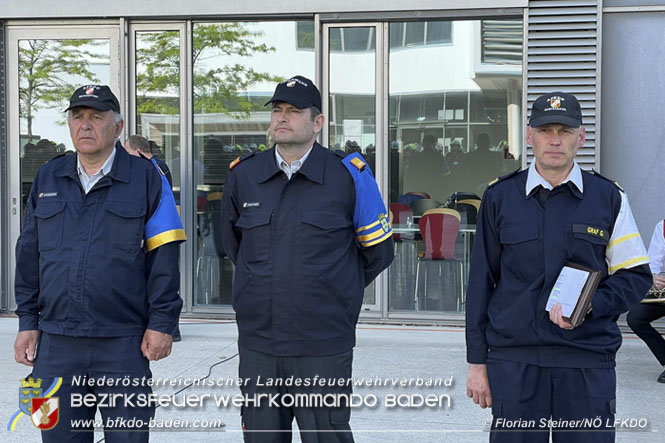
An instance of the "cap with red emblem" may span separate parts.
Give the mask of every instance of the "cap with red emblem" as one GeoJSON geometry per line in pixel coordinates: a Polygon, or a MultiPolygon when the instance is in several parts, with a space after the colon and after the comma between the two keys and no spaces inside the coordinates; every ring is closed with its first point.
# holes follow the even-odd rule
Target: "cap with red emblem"
{"type": "Polygon", "coordinates": [[[74,108],[83,107],[93,108],[102,111],[107,111],[111,110],[116,112],[120,112],[120,108],[118,100],[109,87],[104,85],[86,85],[77,89],[71,97],[69,107],[64,111],[67,111],[74,108]]]}
{"type": "Polygon", "coordinates": [[[320,112],[321,108],[321,97],[320,92],[313,82],[305,77],[298,75],[278,84],[275,90],[273,97],[265,105],[275,102],[283,102],[288,103],[300,109],[303,109],[315,106],[320,112]]]}

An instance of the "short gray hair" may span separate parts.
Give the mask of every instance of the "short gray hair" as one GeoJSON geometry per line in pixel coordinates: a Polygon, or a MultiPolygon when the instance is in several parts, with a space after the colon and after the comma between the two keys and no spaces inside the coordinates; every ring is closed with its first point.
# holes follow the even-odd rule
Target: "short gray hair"
{"type": "MultiPolygon", "coordinates": [[[[124,121],[124,119],[122,115],[118,112],[115,112],[114,110],[114,114],[113,119],[115,124],[117,124],[122,121],[124,121]]],[[[72,113],[72,109],[69,109],[67,112],[67,119],[70,120],[71,118],[72,113]]]]}

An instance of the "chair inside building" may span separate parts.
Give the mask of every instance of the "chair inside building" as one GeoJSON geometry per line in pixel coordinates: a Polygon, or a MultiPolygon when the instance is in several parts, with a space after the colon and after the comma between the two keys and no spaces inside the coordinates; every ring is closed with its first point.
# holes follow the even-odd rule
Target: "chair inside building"
{"type": "Polygon", "coordinates": [[[463,263],[455,258],[455,243],[458,236],[460,225],[460,214],[456,210],[444,208],[437,208],[426,211],[420,219],[419,226],[425,248],[424,253],[418,259],[416,270],[416,281],[414,295],[415,310],[442,311],[461,311],[463,302],[463,263]]]}
{"type": "Polygon", "coordinates": [[[432,199],[426,199],[422,199],[414,200],[410,205],[412,211],[414,216],[418,217],[423,215],[427,210],[438,208],[442,205],[439,201],[432,199]]]}
{"type": "Polygon", "coordinates": [[[460,213],[462,225],[475,225],[477,221],[477,216],[480,206],[481,198],[475,194],[467,192],[456,192],[451,195],[445,205],[448,208],[457,210],[460,213]]]}

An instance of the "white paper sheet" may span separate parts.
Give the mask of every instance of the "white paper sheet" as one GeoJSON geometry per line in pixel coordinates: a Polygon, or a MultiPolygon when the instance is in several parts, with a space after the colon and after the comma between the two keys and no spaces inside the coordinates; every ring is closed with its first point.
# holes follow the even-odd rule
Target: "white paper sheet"
{"type": "Polygon", "coordinates": [[[562,312],[564,317],[570,317],[581,294],[583,288],[589,276],[590,272],[579,269],[564,266],[551,292],[547,302],[546,309],[548,313],[557,302],[562,305],[562,312]]]}

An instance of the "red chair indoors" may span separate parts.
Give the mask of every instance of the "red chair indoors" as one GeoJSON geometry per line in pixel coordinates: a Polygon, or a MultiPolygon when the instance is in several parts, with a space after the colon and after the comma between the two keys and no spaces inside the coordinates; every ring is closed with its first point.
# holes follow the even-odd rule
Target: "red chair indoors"
{"type": "Polygon", "coordinates": [[[451,209],[436,208],[426,211],[420,219],[419,226],[425,247],[423,256],[419,257],[416,269],[416,281],[414,298],[416,310],[459,310],[462,298],[463,267],[461,262],[455,259],[454,249],[460,226],[460,213],[451,209]],[[423,295],[419,294],[420,278],[420,269],[424,261],[428,262],[435,261],[439,266],[439,276],[438,280],[441,284],[436,289],[436,293],[428,295],[427,272],[425,274],[425,290],[423,295]]]}

